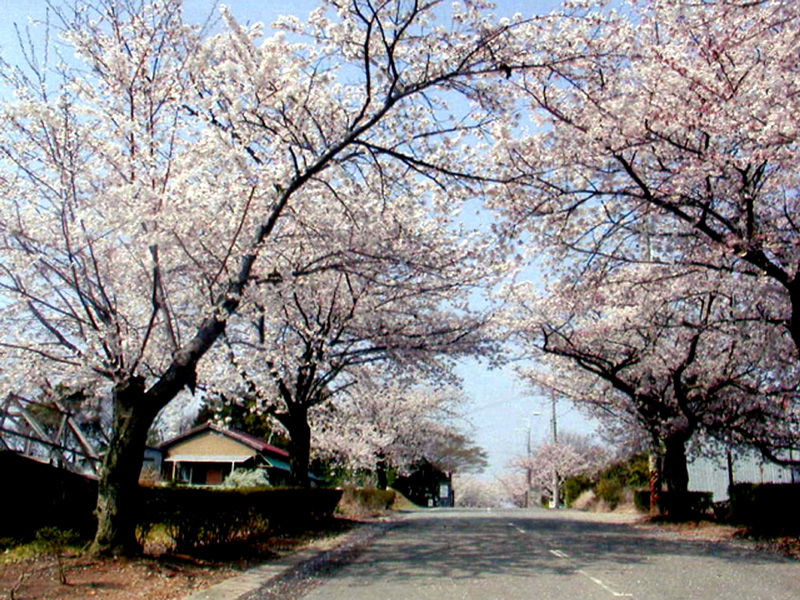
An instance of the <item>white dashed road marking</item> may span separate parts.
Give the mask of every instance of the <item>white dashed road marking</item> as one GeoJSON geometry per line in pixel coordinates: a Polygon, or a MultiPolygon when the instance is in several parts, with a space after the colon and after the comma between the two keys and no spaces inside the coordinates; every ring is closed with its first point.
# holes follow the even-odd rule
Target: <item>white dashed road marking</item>
{"type": "MultiPolygon", "coordinates": [[[[575,573],[580,575],[603,589],[614,597],[632,597],[634,594],[628,593],[618,592],[601,580],[579,569],[575,569],[575,573]]],[[[569,555],[559,549],[549,549],[548,552],[552,555],[560,559],[570,560],[569,555]]],[[[509,526],[514,528],[518,532],[522,534],[528,533],[527,531],[512,523],[509,523],[509,526]]]]}
{"type": "Polygon", "coordinates": [[[576,574],[577,573],[585,577],[608,592],[615,597],[631,597],[634,595],[630,593],[621,593],[616,591],[611,588],[601,580],[592,576],[585,572],[581,570],[576,570],[576,574]]]}

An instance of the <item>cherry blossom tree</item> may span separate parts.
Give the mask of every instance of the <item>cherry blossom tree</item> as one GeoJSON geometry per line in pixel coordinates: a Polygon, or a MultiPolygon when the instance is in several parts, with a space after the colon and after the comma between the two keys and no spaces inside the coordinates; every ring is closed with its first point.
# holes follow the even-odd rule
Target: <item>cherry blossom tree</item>
{"type": "MultiPolygon", "coordinates": [[[[464,310],[447,309],[444,304],[463,306],[464,296],[473,288],[477,271],[473,270],[462,243],[453,243],[454,233],[434,236],[432,230],[417,231],[413,224],[389,232],[377,230],[377,225],[384,222],[378,215],[367,228],[367,237],[358,236],[343,251],[332,251],[327,243],[312,246],[323,256],[311,259],[302,255],[298,263],[285,255],[274,273],[287,272],[287,280],[280,276],[252,288],[253,310],[242,310],[240,319],[234,319],[226,334],[227,354],[241,380],[228,384],[234,389],[242,387],[253,410],[278,419],[289,434],[293,484],[306,485],[311,441],[310,409],[334,401],[341,392],[360,382],[365,387],[363,365],[378,365],[389,372],[418,373],[441,379],[449,377],[454,357],[489,348],[481,331],[483,318],[464,310]],[[317,272],[332,256],[338,265],[317,272]],[[380,248],[388,240],[391,249],[380,248]]],[[[379,402],[394,402],[394,395],[377,394],[374,386],[358,398],[380,398],[379,402]]],[[[422,224],[427,222],[421,214],[411,223],[422,224]]]]}
{"type": "Polygon", "coordinates": [[[494,204],[504,213],[509,232],[527,229],[535,238],[534,248],[553,247],[552,263],[568,262],[576,277],[611,269],[618,263],[647,261],[696,268],[699,274],[730,273],[732,285],[758,279],[762,292],[751,298],[753,316],[778,327],[776,335],[788,334],[800,349],[800,258],[797,215],[799,211],[796,121],[788,116],[797,112],[798,5],[784,0],[744,3],[722,1],[693,4],[672,0],[633,2],[624,11],[612,12],[601,5],[591,6],[579,17],[552,20],[540,29],[538,49],[551,54],[552,70],[521,72],[517,84],[536,130],[509,136],[495,148],[498,158],[515,177],[515,185],[500,192],[494,204]]]}
{"type": "Polygon", "coordinates": [[[673,0],[632,1],[623,11],[612,11],[603,3],[587,3],[581,12],[529,24],[539,30],[537,50],[549,54],[551,69],[513,72],[529,128],[508,129],[495,146],[495,155],[514,184],[498,186],[493,202],[510,237],[528,240],[552,301],[528,332],[548,357],[542,377],[577,399],[628,409],[614,411],[648,431],[658,448],[669,438],[668,478],[677,489],[684,489],[683,446],[697,428],[723,438],[754,443],[773,456],[796,443],[796,382],[800,340],[800,260],[798,234],[797,127],[787,115],[797,108],[798,7],[789,1],[686,3],[673,0]]]}
{"type": "MultiPolygon", "coordinates": [[[[232,321],[225,336],[226,346],[207,367],[207,379],[221,383],[219,362],[232,361],[234,380],[227,380],[227,395],[234,395],[238,387],[245,396],[244,403],[267,418],[276,418],[288,432],[293,484],[307,486],[312,431],[309,411],[330,401],[361,379],[363,365],[382,363],[387,370],[424,373],[442,379],[448,379],[455,356],[483,351],[490,346],[481,330],[486,317],[469,310],[468,297],[502,271],[502,264],[494,261],[488,239],[461,229],[445,213],[430,214],[427,195],[398,187],[380,197],[365,195],[357,205],[333,206],[322,216],[304,208],[302,199],[295,204],[276,235],[277,251],[264,253],[265,270],[254,269],[254,283],[245,295],[246,304],[232,321]]],[[[337,195],[347,197],[345,185],[338,186],[337,195]]],[[[370,192],[351,190],[353,196],[370,192]]],[[[391,402],[393,398],[383,395],[382,401],[391,402]]]]}
{"type": "Polygon", "coordinates": [[[323,455],[328,455],[350,470],[368,469],[375,472],[379,489],[385,489],[388,483],[387,472],[389,468],[403,470],[424,459],[447,471],[460,470],[475,470],[485,463],[485,455],[454,428],[453,421],[464,398],[457,389],[422,385],[408,378],[387,379],[373,374],[349,389],[343,398],[327,408],[320,417],[323,425],[315,431],[316,446],[323,455]]]}
{"type": "Polygon", "coordinates": [[[3,387],[14,389],[23,373],[26,380],[105,381],[112,392],[115,421],[99,485],[95,552],[123,553],[137,551],[131,511],[147,430],[158,412],[184,388],[194,389],[198,365],[242,306],[250,286],[267,274],[289,240],[279,236],[285,218],[296,207],[310,224],[332,206],[353,207],[370,194],[391,204],[402,190],[426,196],[430,207],[456,207],[464,200],[481,196],[493,174],[478,150],[497,120],[487,110],[499,107],[488,91],[507,80],[506,35],[516,24],[491,25],[471,0],[449,10],[449,26],[434,24],[439,2],[327,0],[304,23],[291,17],[279,20],[283,31],[266,38],[262,26],[243,27],[227,12],[223,32],[210,37],[182,20],[179,0],[76,0],[50,7],[62,44],[29,56],[28,66],[2,65],[3,81],[16,92],[0,106],[0,185],[7,200],[0,206],[3,387]],[[457,111],[448,108],[447,95],[466,97],[470,101],[457,111]]]}
{"type": "Polygon", "coordinates": [[[512,458],[509,467],[518,474],[525,474],[511,479],[519,494],[520,481],[524,481],[524,494],[530,504],[530,494],[535,491],[553,500],[558,500],[556,496],[563,487],[564,481],[570,477],[595,472],[605,465],[609,457],[607,452],[598,445],[587,441],[581,436],[567,433],[556,441],[547,441],[532,449],[530,453],[512,458]]]}
{"type": "Polygon", "coordinates": [[[727,275],[701,281],[688,275],[679,279],[671,268],[656,268],[648,265],[619,269],[599,280],[578,283],[561,282],[535,301],[530,294],[520,310],[529,314],[521,332],[523,341],[541,352],[539,366],[526,373],[537,386],[568,396],[601,420],[637,429],[649,439],[651,451],[663,457],[663,472],[676,512],[688,489],[686,445],[699,432],[724,440],[772,447],[798,437],[796,385],[798,374],[790,340],[776,335],[769,325],[748,318],[749,304],[742,307],[735,301],[741,285],[726,293],[727,275]],[[672,280],[665,287],[663,275],[672,280]]]}
{"type": "Polygon", "coordinates": [[[468,474],[454,474],[453,479],[453,485],[456,506],[474,508],[493,508],[503,506],[506,494],[501,483],[496,480],[484,480],[468,474]]]}

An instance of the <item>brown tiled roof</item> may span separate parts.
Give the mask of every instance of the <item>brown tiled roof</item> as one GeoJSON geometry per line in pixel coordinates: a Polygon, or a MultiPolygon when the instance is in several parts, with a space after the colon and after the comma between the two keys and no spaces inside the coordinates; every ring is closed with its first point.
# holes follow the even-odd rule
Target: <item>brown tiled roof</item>
{"type": "Polygon", "coordinates": [[[209,422],[202,425],[168,440],[159,445],[158,448],[163,451],[170,446],[209,430],[221,434],[246,445],[259,452],[266,452],[288,458],[290,454],[284,450],[271,445],[261,439],[241,431],[234,429],[226,428],[209,422]]]}

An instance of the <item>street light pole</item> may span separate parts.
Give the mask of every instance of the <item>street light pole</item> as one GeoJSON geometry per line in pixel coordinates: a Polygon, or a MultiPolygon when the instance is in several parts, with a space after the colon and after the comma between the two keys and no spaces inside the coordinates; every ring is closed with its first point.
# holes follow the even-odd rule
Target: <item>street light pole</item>
{"type": "Polygon", "coordinates": [[[526,509],[531,507],[531,498],[532,476],[531,457],[532,453],[531,448],[531,428],[530,417],[529,419],[529,424],[527,430],[527,452],[526,475],[525,505],[526,509]]]}
{"type": "Polygon", "coordinates": [[[527,458],[526,463],[526,486],[524,496],[524,507],[529,509],[532,505],[532,468],[531,464],[532,454],[531,436],[532,424],[532,418],[535,416],[539,416],[541,413],[537,411],[532,411],[529,416],[526,431],[527,436],[526,441],[526,454],[527,458]]]}
{"type": "MultiPolygon", "coordinates": [[[[559,508],[559,498],[560,492],[559,487],[559,477],[555,461],[553,464],[553,478],[552,485],[553,491],[552,508],[559,508]]],[[[554,447],[558,443],[557,424],[556,397],[552,394],[551,401],[551,408],[552,414],[551,419],[552,435],[554,447]]]]}

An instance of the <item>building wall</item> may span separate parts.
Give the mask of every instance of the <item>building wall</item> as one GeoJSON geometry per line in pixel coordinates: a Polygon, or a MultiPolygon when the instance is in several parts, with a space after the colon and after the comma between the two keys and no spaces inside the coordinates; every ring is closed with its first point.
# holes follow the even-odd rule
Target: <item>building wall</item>
{"type": "Polygon", "coordinates": [[[186,455],[209,456],[213,455],[232,456],[246,456],[251,457],[257,454],[255,450],[239,442],[238,442],[216,432],[209,431],[174,445],[167,449],[167,457],[178,455],[186,455]]]}
{"type": "Polygon", "coordinates": [[[689,489],[693,491],[713,491],[714,501],[724,501],[728,499],[728,487],[730,478],[735,483],[795,483],[800,481],[800,477],[793,469],[774,464],[762,458],[760,454],[752,450],[736,450],[732,456],[732,474],[729,475],[727,453],[721,450],[715,457],[699,456],[688,464],[689,478],[689,489]]]}

